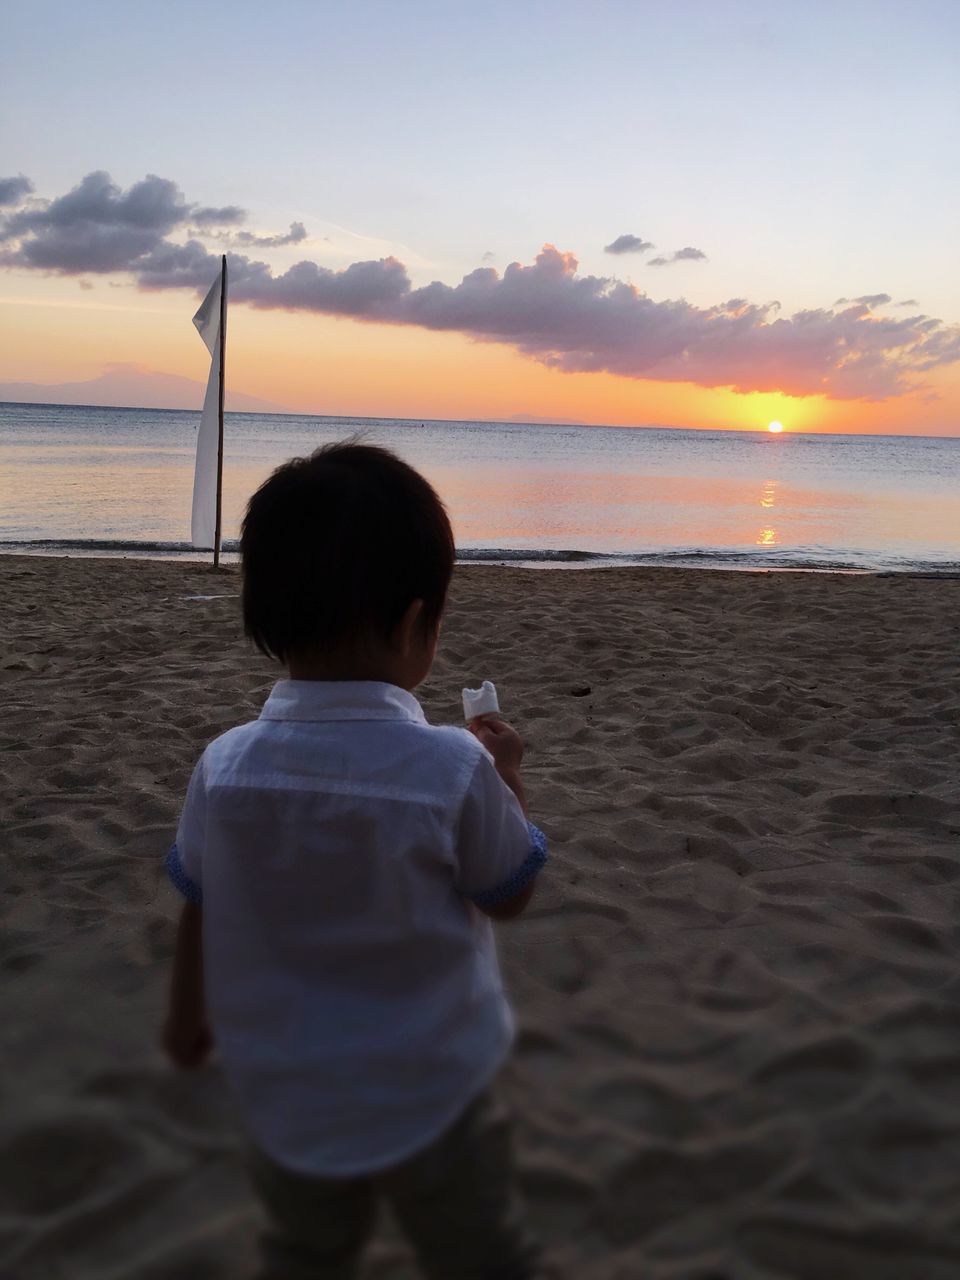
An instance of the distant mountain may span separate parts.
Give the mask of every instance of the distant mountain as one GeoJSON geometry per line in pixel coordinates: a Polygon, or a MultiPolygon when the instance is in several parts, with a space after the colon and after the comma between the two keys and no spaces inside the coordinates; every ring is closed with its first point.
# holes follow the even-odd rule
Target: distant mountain
{"type": "MultiPolygon", "coordinates": [[[[28,403],[50,403],[123,407],[201,410],[206,383],[181,376],[149,370],[135,364],[110,364],[99,376],[86,381],[52,384],[29,382],[0,382],[0,401],[16,401],[28,403]]],[[[228,382],[225,406],[227,410],[254,412],[291,412],[287,407],[230,389],[228,382]]]]}

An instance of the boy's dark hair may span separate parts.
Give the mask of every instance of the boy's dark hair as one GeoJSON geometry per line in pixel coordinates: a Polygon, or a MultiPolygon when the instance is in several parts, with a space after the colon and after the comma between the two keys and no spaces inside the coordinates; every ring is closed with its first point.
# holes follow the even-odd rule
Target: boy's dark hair
{"type": "Polygon", "coordinates": [[[424,600],[423,625],[436,624],[443,610],[455,558],[453,535],[444,506],[430,484],[416,471],[387,449],[349,441],[321,447],[308,457],[293,458],[274,471],[250,499],[241,530],[243,620],[246,633],[265,655],[284,661],[293,653],[328,651],[369,631],[387,637],[415,598],[424,600]]]}

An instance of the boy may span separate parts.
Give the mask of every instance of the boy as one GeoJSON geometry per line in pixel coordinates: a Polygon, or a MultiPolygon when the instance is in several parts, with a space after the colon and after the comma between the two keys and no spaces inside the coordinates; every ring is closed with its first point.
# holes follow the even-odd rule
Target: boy
{"type": "Polygon", "coordinates": [[[503,720],[475,722],[472,732],[428,725],[412,692],[430,672],[454,559],[453,536],[442,503],[425,479],[387,450],[346,442],[284,464],[250,500],[241,535],[244,629],[264,653],[285,663],[291,679],[277,682],[258,720],[230,730],[206,748],[193,774],[167,870],[187,900],[179,925],[165,1046],[178,1066],[198,1066],[215,1040],[252,1145],[253,1179],[268,1213],[263,1277],[352,1278],[370,1231],[377,1198],[388,1199],[431,1280],[518,1280],[535,1275],[535,1252],[518,1211],[505,1122],[489,1088],[512,1039],[512,1020],[501,986],[489,917],[508,920],[524,910],[546,856],[544,836],[526,820],[520,769],[523,742],[503,720]]]}

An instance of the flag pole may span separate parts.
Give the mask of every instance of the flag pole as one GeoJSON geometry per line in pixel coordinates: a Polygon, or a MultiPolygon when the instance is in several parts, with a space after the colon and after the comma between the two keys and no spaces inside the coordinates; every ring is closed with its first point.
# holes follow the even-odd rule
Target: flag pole
{"type": "Polygon", "coordinates": [[[227,272],[226,254],[223,254],[221,266],[220,313],[219,322],[219,391],[218,414],[218,444],[215,533],[214,538],[214,567],[219,568],[222,518],[222,485],[224,430],[225,355],[225,330],[226,308],[227,272]]]}

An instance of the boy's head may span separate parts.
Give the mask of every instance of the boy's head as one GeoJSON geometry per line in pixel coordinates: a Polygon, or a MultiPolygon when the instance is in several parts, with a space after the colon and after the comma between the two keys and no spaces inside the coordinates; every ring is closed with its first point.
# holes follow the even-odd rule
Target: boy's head
{"type": "Polygon", "coordinates": [[[261,651],[290,665],[389,645],[415,622],[419,637],[434,643],[454,564],[454,539],[445,509],[432,487],[420,474],[387,449],[350,442],[323,446],[308,457],[294,458],[277,469],[250,499],[242,526],[243,612],[245,630],[261,651]]]}

